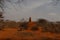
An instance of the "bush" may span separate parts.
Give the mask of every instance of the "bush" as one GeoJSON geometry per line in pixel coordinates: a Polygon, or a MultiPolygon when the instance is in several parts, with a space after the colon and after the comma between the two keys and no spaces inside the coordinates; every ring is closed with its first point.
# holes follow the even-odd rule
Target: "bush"
{"type": "Polygon", "coordinates": [[[43,27],[43,32],[47,32],[56,33],[60,33],[60,25],[59,24],[51,23],[47,25],[48,26],[43,27]]]}
{"type": "Polygon", "coordinates": [[[31,28],[32,31],[36,31],[39,30],[37,26],[35,26],[31,28]]]}
{"type": "Polygon", "coordinates": [[[0,24],[0,30],[2,30],[3,29],[5,25],[3,21],[1,21],[0,24]]]}
{"type": "Polygon", "coordinates": [[[38,19],[38,23],[40,23],[44,24],[48,22],[47,20],[43,19],[38,19]]]}
{"type": "Polygon", "coordinates": [[[24,23],[21,23],[19,27],[21,31],[22,30],[27,30],[28,29],[27,22],[22,22],[24,23]]]}
{"type": "Polygon", "coordinates": [[[51,38],[47,37],[43,37],[39,40],[59,40],[56,38],[51,38]]]}

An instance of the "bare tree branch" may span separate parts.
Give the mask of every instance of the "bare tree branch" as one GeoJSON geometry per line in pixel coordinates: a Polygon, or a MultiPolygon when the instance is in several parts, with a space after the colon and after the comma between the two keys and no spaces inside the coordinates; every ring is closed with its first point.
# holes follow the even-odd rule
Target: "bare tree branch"
{"type": "Polygon", "coordinates": [[[3,11],[4,11],[3,6],[4,8],[4,0],[0,0],[0,7],[2,10],[3,11]]]}
{"type": "Polygon", "coordinates": [[[53,5],[57,5],[58,4],[60,0],[52,0],[55,4],[53,5]]]}

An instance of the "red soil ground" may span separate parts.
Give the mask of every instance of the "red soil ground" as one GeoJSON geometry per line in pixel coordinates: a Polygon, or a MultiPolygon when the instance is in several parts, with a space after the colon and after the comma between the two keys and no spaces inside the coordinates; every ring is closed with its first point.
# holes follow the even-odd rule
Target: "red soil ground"
{"type": "MultiPolygon", "coordinates": [[[[41,37],[43,39],[44,38],[53,38],[53,39],[57,38],[57,40],[60,40],[60,34],[58,34],[47,32],[42,32],[42,28],[38,28],[40,29],[37,31],[26,30],[22,31],[18,31],[19,28],[5,28],[2,30],[0,30],[0,40],[10,40],[8,39],[15,40],[41,40],[41,37]]],[[[31,23],[29,23],[28,26],[31,27],[35,25],[37,25],[33,22],[31,23]]],[[[50,40],[51,39],[49,39],[49,40],[50,40]]]]}
{"type": "Polygon", "coordinates": [[[60,34],[51,33],[47,32],[44,33],[39,30],[40,31],[37,31],[33,32],[28,30],[22,31],[18,31],[18,29],[16,28],[6,28],[0,31],[0,40],[5,40],[9,39],[14,40],[19,40],[24,39],[22,40],[29,39],[30,40],[35,39],[39,39],[43,37],[56,38],[60,40],[60,34]],[[21,33],[30,33],[34,36],[27,35],[23,36],[25,35],[21,33]]]}

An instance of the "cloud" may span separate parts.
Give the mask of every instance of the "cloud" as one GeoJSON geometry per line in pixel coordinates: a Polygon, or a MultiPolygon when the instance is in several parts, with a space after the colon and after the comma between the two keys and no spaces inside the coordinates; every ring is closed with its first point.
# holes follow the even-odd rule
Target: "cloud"
{"type": "MultiPolygon", "coordinates": [[[[4,13],[5,19],[13,20],[17,20],[15,21],[20,20],[23,18],[33,17],[32,18],[32,20],[36,20],[38,18],[45,18],[51,20],[53,19],[51,19],[52,17],[53,15],[54,17],[53,18],[56,20],[58,17],[59,19],[60,7],[58,6],[54,7],[53,5],[52,7],[52,2],[51,4],[52,0],[25,0],[22,2],[17,4],[13,3],[6,2],[7,8],[5,8],[5,15],[4,13]],[[49,16],[50,18],[48,18],[49,16]]],[[[15,0],[11,0],[11,1],[16,2],[15,0]]]]}
{"type": "Polygon", "coordinates": [[[50,13],[47,15],[52,16],[56,16],[58,14],[54,13],[50,13]]]}

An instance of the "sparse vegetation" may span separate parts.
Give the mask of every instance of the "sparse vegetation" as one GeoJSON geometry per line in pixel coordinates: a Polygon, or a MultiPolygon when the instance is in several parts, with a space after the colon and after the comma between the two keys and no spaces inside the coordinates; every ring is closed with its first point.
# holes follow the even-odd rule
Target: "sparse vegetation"
{"type": "MultiPolygon", "coordinates": [[[[33,23],[31,24],[32,26],[30,27],[28,25],[29,22],[15,22],[15,21],[11,21],[9,20],[9,21],[0,21],[0,30],[2,30],[4,28],[8,27],[8,30],[9,28],[16,28],[16,27],[19,28],[19,30],[17,29],[18,30],[17,32],[19,33],[17,33],[19,37],[28,37],[31,36],[31,37],[34,37],[34,35],[36,35],[37,33],[34,32],[38,32],[39,33],[39,32],[46,33],[49,32],[49,33],[60,34],[60,22],[51,22],[44,19],[41,19],[40,21],[37,22],[38,21],[34,22],[34,24],[36,23],[36,25],[32,25],[33,23]],[[39,31],[39,27],[41,27],[42,28],[42,31],[39,31]],[[25,31],[27,31],[25,32],[25,31]],[[29,29],[30,28],[30,29],[29,29]],[[25,30],[25,31],[24,31],[25,30]],[[39,32],[38,31],[39,31],[39,32]],[[35,34],[34,33],[35,33],[35,34]]],[[[57,38],[46,38],[46,37],[39,38],[38,40],[59,40],[57,38]]],[[[6,40],[12,40],[10,38],[7,38],[6,40]]],[[[36,38],[35,40],[37,40],[36,38]]],[[[15,29],[14,30],[16,31],[15,29]]],[[[15,34],[14,34],[15,35],[15,34]]],[[[43,35],[43,34],[42,34],[43,35]]],[[[47,35],[47,34],[46,34],[47,35]]],[[[49,34],[48,35],[49,35],[49,34]]],[[[54,35],[53,35],[54,36],[54,35]]],[[[33,39],[34,40],[34,39],[33,39]]]]}
{"type": "Polygon", "coordinates": [[[0,7],[2,10],[3,12],[4,10],[4,0],[0,0],[0,7]]]}
{"type": "MultiPolygon", "coordinates": [[[[31,17],[29,18],[29,22],[24,21],[24,19],[21,22],[11,21],[11,20],[7,20],[5,21],[3,20],[4,17],[3,17],[3,14],[5,10],[4,10],[4,8],[7,9],[5,7],[12,5],[10,3],[8,5],[4,3],[7,1],[7,3],[9,2],[12,2],[10,0],[0,0],[0,8],[2,10],[2,12],[0,11],[0,36],[2,39],[0,39],[0,40],[14,40],[15,39],[16,40],[15,38],[17,38],[17,40],[19,40],[21,36],[21,40],[29,40],[29,36],[31,38],[33,37],[33,40],[59,40],[59,39],[56,39],[60,37],[60,21],[57,21],[57,22],[51,22],[45,19],[39,19],[37,21],[33,22],[31,21],[31,17]],[[55,36],[54,38],[49,38],[49,37],[52,37],[52,36],[49,36],[51,32],[53,36],[55,36]],[[42,30],[40,32],[39,27],[41,27],[42,30]],[[23,39],[23,38],[28,38],[28,39],[23,39]],[[29,25],[27,24],[31,24],[32,26],[29,25]],[[49,34],[47,35],[48,32],[49,32],[49,34]],[[39,38],[39,39],[36,39],[36,38],[39,38]],[[4,31],[2,31],[3,29],[4,31]],[[16,33],[18,34],[16,35],[16,33]],[[53,35],[53,33],[55,34],[53,35]],[[35,24],[37,24],[35,25],[35,24]],[[6,28],[4,29],[4,28],[6,28]],[[29,28],[31,28],[29,29],[29,28]],[[24,30],[26,30],[24,31],[24,30]],[[36,32],[36,31],[38,31],[36,32]],[[44,33],[46,33],[44,34],[44,33]],[[43,34],[41,35],[41,34],[43,34]],[[43,37],[43,36],[45,36],[43,37]],[[18,29],[19,29],[19,30],[18,29]],[[17,30],[18,30],[18,31],[17,30]],[[46,35],[47,35],[47,36],[46,35]],[[55,35],[56,35],[56,36],[55,35]],[[38,36],[38,37],[37,36],[38,36]],[[41,36],[42,36],[42,37],[41,36]],[[48,36],[49,36],[49,37],[48,36]],[[4,37],[5,37],[5,38],[4,37]],[[4,39],[3,38],[4,38],[4,39]]],[[[12,9],[15,6],[15,4],[17,5],[18,8],[18,5],[16,3],[20,3],[25,0],[18,0],[17,2],[15,2],[15,4],[13,3],[12,9]]],[[[56,0],[56,4],[55,5],[58,3],[59,0],[56,0]]],[[[24,5],[21,5],[21,6],[24,6],[24,5]]],[[[10,7],[8,7],[10,9],[10,7]]],[[[22,7],[23,8],[23,7],[22,7]]],[[[7,10],[6,10],[7,11],[7,10]]],[[[24,10],[23,10],[24,11],[24,10]]],[[[10,12],[10,11],[9,12],[10,12]]],[[[6,12],[5,13],[6,13],[6,12]]],[[[8,12],[7,12],[8,13],[8,12]]],[[[23,12],[22,12],[23,13],[23,12]]]]}
{"type": "MultiPolygon", "coordinates": [[[[38,31],[39,30],[38,27],[42,27],[43,31],[42,29],[42,32],[47,32],[56,33],[60,33],[60,22],[55,22],[57,23],[46,21],[48,20],[43,19],[39,19],[37,23],[37,20],[36,23],[37,25],[32,26],[30,30],[35,31],[38,31]]],[[[19,31],[25,30],[29,30],[28,28],[30,27],[27,26],[29,22],[21,22],[9,21],[0,21],[0,30],[2,30],[2,28],[7,27],[13,28],[17,27],[17,25],[19,29],[20,27],[19,31]],[[20,26],[18,26],[18,25],[19,25],[20,26]]]]}
{"type": "Polygon", "coordinates": [[[4,27],[5,26],[4,21],[0,21],[0,29],[1,31],[4,27]]]}
{"type": "Polygon", "coordinates": [[[46,32],[56,33],[60,33],[60,22],[55,22],[57,23],[53,22],[50,22],[44,19],[39,19],[37,25],[42,27],[44,29],[41,31],[46,32]]]}
{"type": "Polygon", "coordinates": [[[60,39],[55,38],[43,37],[39,40],[58,40],[60,39]]]}
{"type": "Polygon", "coordinates": [[[39,31],[38,26],[35,26],[30,29],[33,31],[38,31],[38,29],[39,31]]]}
{"type": "Polygon", "coordinates": [[[21,23],[19,27],[21,31],[23,30],[27,30],[28,29],[27,22],[22,22],[24,23],[21,23]]]}

